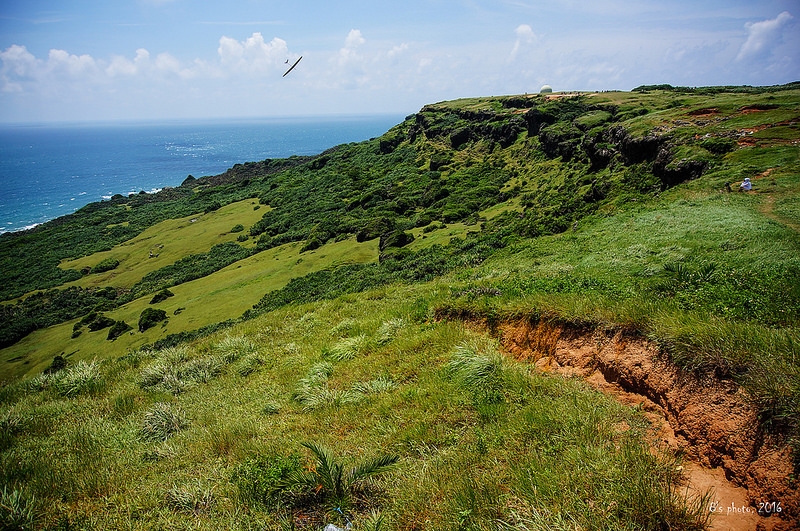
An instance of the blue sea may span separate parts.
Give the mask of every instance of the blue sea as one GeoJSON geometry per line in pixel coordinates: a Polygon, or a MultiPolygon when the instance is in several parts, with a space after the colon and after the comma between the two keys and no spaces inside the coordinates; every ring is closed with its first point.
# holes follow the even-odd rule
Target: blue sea
{"type": "Polygon", "coordinates": [[[220,174],[237,163],[287,157],[294,155],[314,155],[339,144],[360,141],[379,136],[403,120],[403,116],[382,115],[378,116],[261,119],[141,123],[51,125],[1,125],[0,131],[0,232],[19,231],[75,211],[88,203],[110,198],[114,194],[127,195],[141,191],[152,192],[180,185],[189,174],[198,177],[220,174]]]}

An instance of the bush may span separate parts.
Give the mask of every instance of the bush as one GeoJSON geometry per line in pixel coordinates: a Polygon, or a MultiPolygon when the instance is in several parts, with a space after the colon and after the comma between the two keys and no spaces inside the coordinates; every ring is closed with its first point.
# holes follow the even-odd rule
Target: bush
{"type": "Polygon", "coordinates": [[[114,269],[120,264],[119,260],[112,258],[108,258],[103,260],[93,267],[91,269],[91,273],[100,273],[109,271],[114,269]]]}
{"type": "Polygon", "coordinates": [[[98,315],[93,321],[88,324],[89,331],[97,331],[114,325],[116,321],[103,315],[98,315]]]}
{"type": "Polygon", "coordinates": [[[237,466],[232,475],[232,482],[237,486],[241,500],[245,503],[262,504],[269,508],[280,508],[286,505],[288,501],[286,489],[290,477],[301,472],[301,463],[298,454],[293,454],[289,456],[259,456],[248,459],[237,466]]]}
{"type": "Polygon", "coordinates": [[[413,234],[399,230],[380,235],[379,250],[382,251],[390,247],[402,247],[410,243],[414,240],[413,234]]]}
{"type": "Polygon", "coordinates": [[[139,332],[143,332],[163,321],[167,320],[167,316],[165,310],[151,308],[147,308],[141,313],[138,325],[139,332]]]}
{"type": "Polygon", "coordinates": [[[229,231],[232,233],[236,233],[244,231],[244,226],[241,224],[237,224],[229,231]]]}
{"type": "Polygon", "coordinates": [[[166,288],[164,288],[153,296],[149,303],[150,304],[157,304],[175,295],[172,292],[166,288]]]}
{"type": "Polygon", "coordinates": [[[116,321],[109,330],[108,334],[107,339],[112,341],[133,328],[124,321],[116,321]]]}

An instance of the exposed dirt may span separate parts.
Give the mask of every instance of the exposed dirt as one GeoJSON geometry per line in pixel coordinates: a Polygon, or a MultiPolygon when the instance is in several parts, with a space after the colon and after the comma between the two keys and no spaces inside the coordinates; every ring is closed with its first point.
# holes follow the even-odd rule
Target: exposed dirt
{"type": "Polygon", "coordinates": [[[719,113],[719,110],[716,108],[705,108],[701,109],[697,109],[686,113],[690,116],[696,116],[694,117],[703,116],[709,116],[714,115],[719,113]]]}
{"type": "Polygon", "coordinates": [[[499,325],[494,329],[508,355],[537,365],[540,370],[584,378],[589,384],[627,404],[640,406],[652,423],[652,445],[681,453],[686,459],[684,473],[688,492],[697,494],[712,490],[712,530],[765,530],[782,531],[800,528],[800,485],[794,479],[791,451],[786,445],[760,430],[756,413],[740,388],[730,382],[698,377],[680,370],[662,356],[656,346],[644,339],[617,332],[568,328],[563,325],[523,320],[499,325]],[[758,514],[758,508],[777,509],[779,502],[781,510],[778,516],[765,517],[758,514]]]}
{"type": "MultiPolygon", "coordinates": [[[[783,126],[795,126],[800,120],[800,116],[779,122],[759,125],[739,130],[738,132],[740,136],[738,140],[738,145],[749,147],[757,145],[767,142],[770,145],[781,145],[790,144],[795,145],[796,139],[765,138],[759,139],[750,136],[757,132],[776,127],[783,126]]],[[[757,112],[761,112],[760,108],[755,110],[742,111],[743,114],[757,112]]]]}
{"type": "Polygon", "coordinates": [[[771,110],[778,108],[778,106],[773,104],[757,104],[753,105],[744,106],[739,109],[739,112],[743,114],[749,114],[771,110]]]}

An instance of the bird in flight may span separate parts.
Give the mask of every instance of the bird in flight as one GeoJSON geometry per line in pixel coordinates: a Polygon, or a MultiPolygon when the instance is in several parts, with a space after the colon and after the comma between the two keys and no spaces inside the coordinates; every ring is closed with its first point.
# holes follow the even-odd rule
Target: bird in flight
{"type": "MultiPolygon", "coordinates": [[[[297,65],[303,57],[304,56],[300,56],[290,68],[284,73],[282,77],[284,77],[292,71],[297,65]]],[[[289,60],[287,59],[285,63],[286,64],[288,64],[289,60]]]]}

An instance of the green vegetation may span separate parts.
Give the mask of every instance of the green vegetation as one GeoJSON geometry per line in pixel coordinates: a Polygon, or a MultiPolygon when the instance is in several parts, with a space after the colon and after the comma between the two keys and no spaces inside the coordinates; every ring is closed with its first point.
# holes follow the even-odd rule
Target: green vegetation
{"type": "Polygon", "coordinates": [[[357,529],[704,529],[708,523],[707,498],[685,495],[679,456],[654,451],[647,440],[648,421],[642,412],[593,391],[581,380],[542,374],[529,364],[506,357],[491,335],[496,326],[511,320],[548,321],[583,330],[604,329],[650,339],[677,365],[700,376],[735,381],[759,412],[759,430],[800,449],[800,258],[799,88],[795,87],[679,88],[654,85],[629,93],[473,98],[428,105],[377,139],[333,148],[317,156],[238,164],[220,176],[187,179],[179,188],[98,203],[30,231],[0,236],[0,365],[0,476],[3,525],[13,527],[320,529],[328,522],[357,529]],[[729,193],[745,176],[754,180],[754,193],[729,193]],[[464,321],[488,323],[488,331],[464,325],[464,321]]]}
{"type": "Polygon", "coordinates": [[[164,310],[151,308],[146,308],[139,317],[138,328],[141,333],[167,319],[166,313],[164,310]]]}
{"type": "Polygon", "coordinates": [[[119,260],[112,258],[106,258],[96,265],[90,269],[92,273],[101,273],[109,271],[114,269],[120,264],[119,260]]]}

